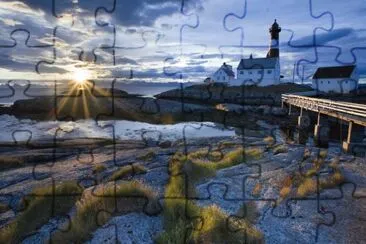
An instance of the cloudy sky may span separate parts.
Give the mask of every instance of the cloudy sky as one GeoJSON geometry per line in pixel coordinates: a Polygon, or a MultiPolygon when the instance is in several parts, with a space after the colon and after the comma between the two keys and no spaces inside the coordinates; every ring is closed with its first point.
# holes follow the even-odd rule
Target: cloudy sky
{"type": "Polygon", "coordinates": [[[224,62],[231,64],[236,69],[240,58],[247,57],[252,53],[254,57],[265,57],[270,42],[268,29],[276,18],[281,27],[280,42],[281,73],[285,76],[284,80],[291,80],[295,69],[295,81],[301,81],[303,73],[305,78],[309,77],[318,66],[331,65],[357,64],[361,75],[366,75],[366,30],[364,26],[366,19],[366,0],[225,0],[41,0],[1,0],[0,9],[0,76],[4,79],[53,80],[72,79],[82,74],[91,79],[107,79],[111,78],[130,79],[132,69],[133,80],[160,82],[179,81],[201,81],[212,73],[224,62]]]}

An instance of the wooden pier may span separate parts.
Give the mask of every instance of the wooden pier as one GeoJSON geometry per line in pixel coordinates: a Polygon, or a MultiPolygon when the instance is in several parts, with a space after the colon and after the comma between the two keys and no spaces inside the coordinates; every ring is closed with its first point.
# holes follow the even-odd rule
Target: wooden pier
{"type": "Polygon", "coordinates": [[[317,113],[318,118],[314,130],[314,138],[317,142],[317,140],[321,143],[322,139],[326,139],[329,134],[329,128],[325,122],[324,117],[328,116],[336,118],[340,120],[348,123],[348,130],[347,139],[344,141],[342,146],[344,150],[348,152],[351,150],[352,140],[352,132],[354,125],[366,127],[366,104],[361,104],[346,102],[334,101],[327,99],[322,99],[310,97],[288,94],[282,94],[282,106],[287,104],[289,108],[289,114],[291,114],[292,106],[300,108],[300,115],[298,119],[298,126],[301,127],[304,121],[310,121],[304,116],[304,111],[311,111],[317,113]]]}

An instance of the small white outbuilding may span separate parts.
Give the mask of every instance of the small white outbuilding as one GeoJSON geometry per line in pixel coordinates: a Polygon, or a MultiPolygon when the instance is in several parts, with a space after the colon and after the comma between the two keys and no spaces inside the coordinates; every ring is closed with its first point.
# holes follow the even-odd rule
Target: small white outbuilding
{"type": "Polygon", "coordinates": [[[232,66],[225,63],[223,63],[223,65],[213,74],[211,78],[211,82],[212,82],[228,83],[235,78],[235,75],[232,69],[232,66]]]}
{"type": "Polygon", "coordinates": [[[357,69],[355,65],[350,65],[348,66],[341,66],[323,67],[319,67],[313,76],[312,81],[313,90],[314,89],[320,92],[329,93],[343,93],[341,94],[349,93],[353,91],[358,89],[359,73],[358,75],[357,69]]]}

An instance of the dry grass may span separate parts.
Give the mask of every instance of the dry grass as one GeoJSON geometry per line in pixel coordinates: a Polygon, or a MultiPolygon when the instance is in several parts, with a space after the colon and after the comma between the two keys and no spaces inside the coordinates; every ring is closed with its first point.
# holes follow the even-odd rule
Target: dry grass
{"type": "Polygon", "coordinates": [[[8,204],[0,203],[0,214],[8,211],[9,209],[10,211],[10,208],[8,204]]]}
{"type": "Polygon", "coordinates": [[[337,169],[339,166],[340,161],[339,157],[335,157],[335,159],[334,157],[328,165],[329,167],[333,169],[337,169]]]}
{"type": "Polygon", "coordinates": [[[271,136],[268,136],[262,140],[270,146],[274,145],[275,141],[275,138],[271,136]]]}
{"type": "Polygon", "coordinates": [[[282,187],[279,194],[281,199],[285,199],[291,192],[293,183],[293,177],[287,175],[282,181],[281,185],[282,187]]]}
{"type": "Polygon", "coordinates": [[[101,164],[96,164],[98,165],[94,165],[93,170],[93,174],[98,174],[106,170],[106,167],[105,166],[101,164]]]}
{"type": "Polygon", "coordinates": [[[2,170],[12,168],[20,167],[24,165],[25,163],[25,162],[24,158],[20,157],[14,156],[1,155],[0,158],[0,170],[2,170]]]}
{"type": "Polygon", "coordinates": [[[282,144],[274,146],[273,151],[273,153],[274,155],[282,153],[286,153],[288,152],[288,148],[285,144],[282,144]]]}
{"type": "Polygon", "coordinates": [[[291,187],[285,187],[287,186],[283,187],[280,191],[280,193],[279,193],[281,198],[284,199],[289,195],[291,191],[291,187]]]}
{"type": "Polygon", "coordinates": [[[231,151],[220,157],[223,159],[216,161],[210,161],[206,158],[201,158],[197,155],[204,152],[195,152],[191,153],[187,156],[187,160],[184,161],[185,165],[185,170],[189,178],[189,181],[195,182],[202,178],[211,177],[215,175],[217,170],[234,166],[243,163],[245,163],[249,160],[254,159],[259,159],[262,155],[262,150],[258,148],[251,148],[247,149],[239,148],[231,151]]]}
{"type": "Polygon", "coordinates": [[[147,172],[147,169],[142,165],[138,163],[134,163],[136,164],[128,165],[124,166],[114,172],[113,173],[109,178],[108,181],[114,181],[126,178],[134,175],[135,174],[142,174],[147,172]]]}
{"type": "Polygon", "coordinates": [[[262,194],[261,193],[263,187],[261,183],[257,183],[254,187],[252,191],[252,196],[257,197],[258,197],[262,194]]]}
{"type": "Polygon", "coordinates": [[[304,161],[309,158],[311,157],[311,151],[307,148],[305,148],[303,156],[303,161],[304,161]]]}
{"type": "MultiPolygon", "coordinates": [[[[285,177],[281,184],[281,189],[279,194],[281,199],[285,199],[292,191],[296,192],[297,197],[304,197],[313,194],[317,192],[317,182],[316,177],[320,177],[319,174],[320,170],[326,166],[324,158],[316,158],[313,162],[313,167],[308,170],[302,174],[298,172],[290,176],[285,177]]],[[[327,175],[323,176],[319,179],[319,191],[329,188],[333,188],[339,185],[344,182],[344,177],[342,173],[338,168],[337,159],[327,166],[329,166],[334,170],[327,175]]]]}
{"type": "Polygon", "coordinates": [[[75,182],[66,182],[54,187],[46,187],[35,189],[27,198],[27,208],[21,213],[7,226],[0,230],[0,243],[18,243],[26,236],[48,222],[53,217],[67,214],[81,194],[83,189],[75,182]]]}
{"type": "Polygon", "coordinates": [[[231,148],[235,146],[237,146],[237,144],[233,142],[229,141],[224,141],[222,142],[221,142],[219,147],[223,149],[226,148],[231,148]]]}
{"type": "Polygon", "coordinates": [[[324,158],[317,158],[313,160],[313,166],[316,171],[318,171],[323,167],[325,162],[324,158]]]}
{"type": "Polygon", "coordinates": [[[326,149],[323,149],[319,151],[319,157],[325,159],[326,158],[328,153],[326,149]]]}
{"type": "Polygon", "coordinates": [[[223,161],[219,162],[219,166],[211,166],[206,168],[204,165],[216,165],[200,161],[199,156],[201,152],[196,152],[187,156],[178,153],[172,157],[169,165],[171,176],[165,190],[164,213],[164,227],[165,231],[160,234],[155,241],[158,243],[170,244],[177,243],[177,240],[184,240],[183,243],[241,243],[245,236],[249,243],[261,243],[263,238],[261,233],[251,224],[251,220],[255,219],[254,209],[253,206],[245,207],[245,214],[239,213],[244,217],[230,223],[230,230],[228,229],[228,222],[229,216],[221,210],[218,206],[214,205],[206,207],[199,207],[191,201],[186,200],[187,195],[186,189],[189,189],[187,194],[194,195],[194,182],[213,174],[218,168],[227,167],[243,162],[243,151],[235,150],[224,157],[223,161]],[[192,221],[192,218],[200,216],[201,221],[192,221]],[[194,180],[186,180],[184,175],[187,175],[194,180]],[[237,230],[234,232],[230,231],[233,229],[237,230]],[[232,160],[230,164],[228,160],[232,160]],[[194,172],[194,176],[190,175],[194,172]]]}
{"type": "Polygon", "coordinates": [[[144,161],[150,161],[156,157],[156,153],[152,151],[150,151],[145,154],[136,158],[136,159],[144,161]]]}
{"type": "Polygon", "coordinates": [[[91,233],[97,229],[100,226],[106,223],[112,216],[117,215],[126,214],[132,212],[136,212],[143,211],[146,203],[150,203],[147,208],[152,209],[156,208],[158,203],[157,200],[156,195],[152,189],[137,181],[131,181],[118,184],[108,184],[102,187],[98,187],[95,191],[84,193],[82,199],[76,203],[76,213],[72,218],[70,228],[67,232],[58,231],[53,234],[52,239],[52,243],[83,243],[91,237],[91,233]]]}
{"type": "Polygon", "coordinates": [[[311,177],[316,176],[316,175],[318,172],[319,171],[315,168],[312,168],[308,170],[305,174],[306,177],[311,177]]]}
{"type": "MultiPolygon", "coordinates": [[[[334,172],[319,180],[319,191],[321,191],[328,188],[333,188],[339,185],[344,182],[344,177],[340,170],[336,169],[334,172]]],[[[313,194],[317,192],[317,183],[316,178],[315,178],[311,176],[306,176],[298,187],[297,191],[297,195],[300,197],[305,197],[305,196],[313,194]]]]}
{"type": "Polygon", "coordinates": [[[309,178],[305,178],[303,182],[298,186],[297,191],[297,196],[301,197],[305,197],[306,196],[315,193],[317,190],[317,184],[315,179],[309,178]]]}
{"type": "Polygon", "coordinates": [[[320,182],[320,187],[321,189],[332,188],[343,183],[345,179],[344,178],[343,174],[338,170],[336,170],[331,176],[325,179],[321,179],[320,182]]]}

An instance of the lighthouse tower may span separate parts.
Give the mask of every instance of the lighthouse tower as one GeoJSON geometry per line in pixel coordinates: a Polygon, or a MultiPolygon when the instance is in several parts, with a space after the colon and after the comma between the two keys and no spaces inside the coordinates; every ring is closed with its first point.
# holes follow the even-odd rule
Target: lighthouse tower
{"type": "Polygon", "coordinates": [[[278,24],[276,20],[276,18],[272,26],[269,30],[269,31],[271,35],[271,39],[270,48],[268,52],[266,57],[269,58],[279,57],[279,34],[281,31],[281,29],[278,24]]]}

